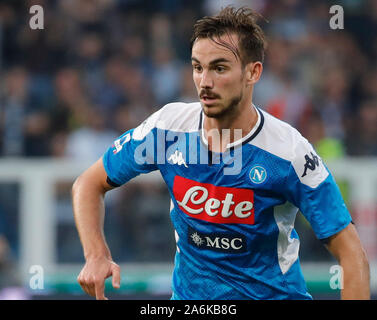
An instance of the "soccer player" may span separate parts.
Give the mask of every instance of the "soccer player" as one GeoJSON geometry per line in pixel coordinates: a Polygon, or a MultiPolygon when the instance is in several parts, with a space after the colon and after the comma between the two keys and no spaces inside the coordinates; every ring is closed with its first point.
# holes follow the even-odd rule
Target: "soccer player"
{"type": "Polygon", "coordinates": [[[104,211],[103,199],[106,192],[122,185],[139,174],[159,169],[171,195],[171,218],[175,231],[177,246],[172,284],[172,299],[313,299],[307,290],[300,267],[299,256],[299,238],[293,226],[297,211],[281,213],[273,208],[288,201],[301,210],[316,234],[338,261],[343,271],[343,288],[340,295],[344,299],[370,299],[369,264],[356,230],[333,177],[308,141],[294,128],[270,115],[252,103],[253,87],[262,74],[264,53],[266,44],[264,34],[256,22],[257,15],[247,8],[235,9],[228,7],[215,16],[203,18],[195,23],[192,39],[192,55],[193,77],[200,101],[192,103],[171,103],[164,106],[136,128],[126,132],[116,140],[103,156],[80,176],[73,185],[73,203],[75,219],[87,262],[77,278],[85,293],[104,300],[104,280],[112,275],[114,288],[120,286],[120,268],[112,259],[103,231],[104,211]]]}

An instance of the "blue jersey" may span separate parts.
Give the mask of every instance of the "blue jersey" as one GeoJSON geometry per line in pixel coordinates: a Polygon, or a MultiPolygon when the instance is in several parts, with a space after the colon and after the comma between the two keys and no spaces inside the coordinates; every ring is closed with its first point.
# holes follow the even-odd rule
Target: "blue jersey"
{"type": "Polygon", "coordinates": [[[171,218],[175,231],[177,246],[174,271],[172,281],[173,299],[311,299],[306,286],[299,263],[299,238],[294,228],[297,210],[284,212],[274,209],[288,201],[301,210],[319,239],[325,239],[344,229],[351,221],[351,217],[345,205],[334,179],[311,145],[297,130],[256,107],[259,120],[249,134],[228,145],[224,153],[210,152],[202,129],[204,117],[200,103],[171,103],[160,109],[135,129],[130,130],[119,137],[103,156],[103,162],[110,184],[120,186],[139,174],[159,170],[169,190],[171,197],[171,218]]]}

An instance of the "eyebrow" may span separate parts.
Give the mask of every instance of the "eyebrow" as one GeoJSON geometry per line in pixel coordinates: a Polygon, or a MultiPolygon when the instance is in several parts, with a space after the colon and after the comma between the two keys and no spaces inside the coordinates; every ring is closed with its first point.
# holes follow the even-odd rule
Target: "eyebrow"
{"type": "MultiPolygon", "coordinates": [[[[223,62],[230,63],[231,61],[227,59],[223,58],[220,58],[210,61],[209,65],[213,65],[223,62]]],[[[193,57],[192,56],[191,60],[196,62],[199,63],[201,62],[197,59],[198,58],[193,57]]]]}

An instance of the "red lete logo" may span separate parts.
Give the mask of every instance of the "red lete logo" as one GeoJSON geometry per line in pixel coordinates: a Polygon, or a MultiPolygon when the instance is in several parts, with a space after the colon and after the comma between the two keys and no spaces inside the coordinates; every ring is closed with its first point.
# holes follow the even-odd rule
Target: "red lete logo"
{"type": "Polygon", "coordinates": [[[200,183],[196,181],[177,176],[174,179],[173,192],[180,209],[189,216],[194,218],[214,223],[219,223],[228,224],[232,223],[239,224],[254,224],[254,194],[253,190],[249,189],[222,187],[206,183],[200,183]]]}

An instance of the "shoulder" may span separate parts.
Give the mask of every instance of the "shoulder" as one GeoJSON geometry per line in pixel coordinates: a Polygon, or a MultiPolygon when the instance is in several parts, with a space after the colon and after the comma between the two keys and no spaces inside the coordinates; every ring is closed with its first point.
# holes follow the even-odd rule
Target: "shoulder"
{"type": "Polygon", "coordinates": [[[252,144],[261,149],[270,153],[279,158],[290,162],[297,176],[302,183],[310,187],[315,188],[328,176],[328,172],[320,157],[317,154],[314,148],[310,143],[298,130],[287,123],[274,117],[268,113],[261,110],[264,118],[264,123],[261,132],[251,142],[252,144]]]}
{"type": "Polygon", "coordinates": [[[201,111],[201,106],[199,102],[189,103],[177,102],[166,104],[161,110],[160,108],[159,120],[157,124],[158,128],[163,129],[177,131],[197,131],[199,127],[199,119],[201,111]]]}
{"type": "Polygon", "coordinates": [[[308,141],[300,134],[298,130],[293,127],[289,124],[281,120],[276,118],[265,111],[259,109],[263,117],[263,126],[260,132],[251,142],[255,146],[287,161],[292,161],[295,157],[295,150],[298,145],[308,143],[308,141]]]}
{"type": "Polygon", "coordinates": [[[155,129],[168,130],[180,132],[188,132],[197,131],[199,127],[199,121],[201,106],[199,102],[193,103],[174,102],[167,104],[148,117],[145,121],[134,130],[134,138],[138,138],[141,139],[147,135],[151,130],[155,129]]]}

